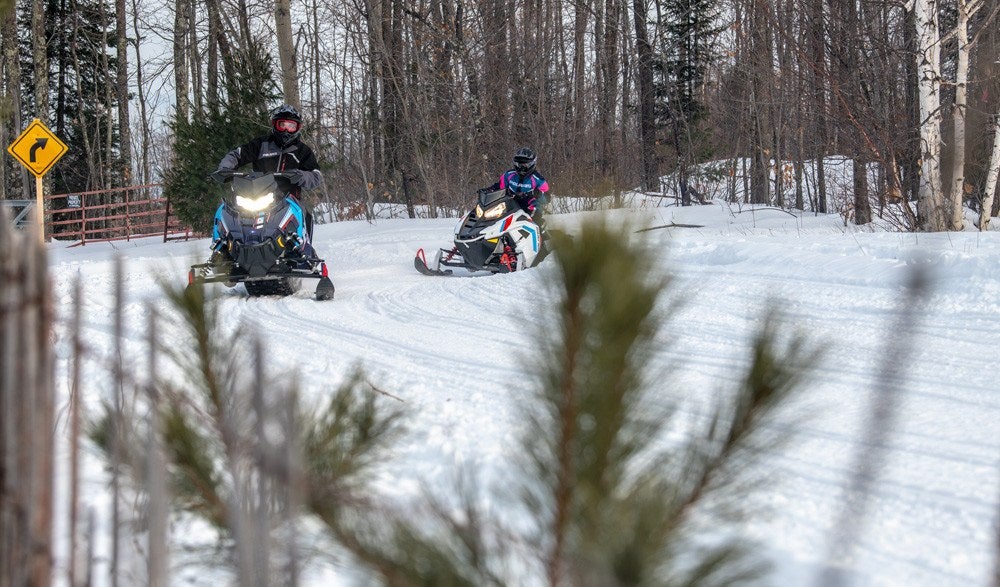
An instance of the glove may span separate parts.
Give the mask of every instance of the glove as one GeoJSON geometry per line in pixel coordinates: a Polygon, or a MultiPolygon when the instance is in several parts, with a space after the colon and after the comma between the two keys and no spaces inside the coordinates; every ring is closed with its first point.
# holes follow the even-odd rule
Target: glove
{"type": "Polygon", "coordinates": [[[529,199],[525,206],[530,215],[535,212],[537,205],[537,199],[533,197],[529,199]]]}
{"type": "Polygon", "coordinates": [[[301,185],[304,181],[304,176],[305,172],[300,169],[291,169],[283,172],[286,177],[291,184],[296,185],[301,185]]]}
{"type": "Polygon", "coordinates": [[[231,181],[232,177],[233,170],[228,168],[219,168],[208,176],[208,178],[220,184],[231,181]]]}

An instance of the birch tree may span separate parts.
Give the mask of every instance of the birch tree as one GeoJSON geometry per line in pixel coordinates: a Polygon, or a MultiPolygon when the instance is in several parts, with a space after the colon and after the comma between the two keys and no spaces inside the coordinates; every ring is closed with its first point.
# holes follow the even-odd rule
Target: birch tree
{"type": "Polygon", "coordinates": [[[963,200],[965,180],[964,170],[965,166],[967,94],[970,45],[968,31],[968,23],[969,15],[967,0],[957,0],[958,18],[957,32],[958,44],[958,60],[956,70],[956,95],[952,110],[954,133],[954,154],[952,162],[952,174],[950,192],[950,214],[949,229],[954,230],[961,230],[963,226],[963,200]]]}
{"type": "Polygon", "coordinates": [[[992,153],[989,164],[987,178],[984,188],[984,200],[980,211],[979,228],[982,232],[988,230],[994,198],[1000,173],[1000,110],[992,119],[993,124],[994,138],[992,153]]]}
{"type": "Polygon", "coordinates": [[[942,123],[941,104],[941,57],[938,9],[938,0],[915,0],[913,10],[917,41],[918,100],[920,117],[919,131],[921,160],[918,196],[918,223],[924,231],[940,231],[945,229],[941,172],[941,127],[942,123]]]}

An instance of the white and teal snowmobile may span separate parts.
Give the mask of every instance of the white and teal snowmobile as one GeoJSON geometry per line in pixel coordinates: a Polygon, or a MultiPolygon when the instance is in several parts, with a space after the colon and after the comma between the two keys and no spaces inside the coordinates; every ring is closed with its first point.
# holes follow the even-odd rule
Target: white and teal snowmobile
{"type": "Polygon", "coordinates": [[[287,177],[281,173],[272,174],[229,172],[224,179],[231,179],[231,188],[216,211],[213,230],[213,254],[208,262],[193,265],[189,272],[189,287],[207,283],[223,283],[231,288],[242,282],[250,296],[274,295],[285,296],[298,292],[303,279],[318,279],[315,295],[318,300],[333,299],[335,289],[324,260],[317,257],[310,243],[303,210],[296,200],[279,187],[287,184],[287,177]]]}
{"type": "Polygon", "coordinates": [[[507,273],[535,266],[546,254],[543,230],[527,212],[517,202],[508,190],[479,193],[477,206],[462,218],[455,229],[454,246],[450,249],[438,249],[429,261],[422,247],[417,251],[414,261],[415,268],[421,273],[427,275],[451,275],[456,267],[472,272],[507,273]]]}

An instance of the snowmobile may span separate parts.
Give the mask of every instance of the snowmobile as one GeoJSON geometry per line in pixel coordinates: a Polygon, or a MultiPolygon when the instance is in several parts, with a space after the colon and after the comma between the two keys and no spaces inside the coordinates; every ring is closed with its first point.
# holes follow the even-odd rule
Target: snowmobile
{"type": "Polygon", "coordinates": [[[517,202],[509,189],[479,193],[477,205],[460,220],[455,230],[454,247],[450,249],[439,249],[429,263],[423,248],[418,250],[414,259],[414,267],[421,273],[427,275],[451,275],[454,268],[462,268],[471,272],[486,271],[493,273],[507,273],[528,268],[537,264],[547,253],[543,230],[517,202]]]}
{"type": "Polygon", "coordinates": [[[250,296],[278,295],[287,297],[300,289],[302,279],[318,279],[315,296],[318,301],[332,299],[335,291],[325,261],[317,257],[307,242],[304,212],[299,204],[280,187],[288,184],[286,175],[281,173],[216,172],[224,180],[231,180],[231,188],[216,211],[213,230],[213,252],[209,262],[192,265],[189,271],[188,287],[209,283],[223,283],[230,288],[242,282],[250,296]]]}

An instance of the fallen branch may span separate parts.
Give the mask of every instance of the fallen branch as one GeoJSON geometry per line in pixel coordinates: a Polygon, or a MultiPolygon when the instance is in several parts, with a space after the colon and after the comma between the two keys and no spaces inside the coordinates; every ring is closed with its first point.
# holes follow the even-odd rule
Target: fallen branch
{"type": "Polygon", "coordinates": [[[674,227],[685,228],[704,228],[704,225],[684,224],[672,223],[664,225],[645,228],[637,230],[636,229],[636,233],[639,233],[653,230],[658,229],[670,228],[674,227]]]}

